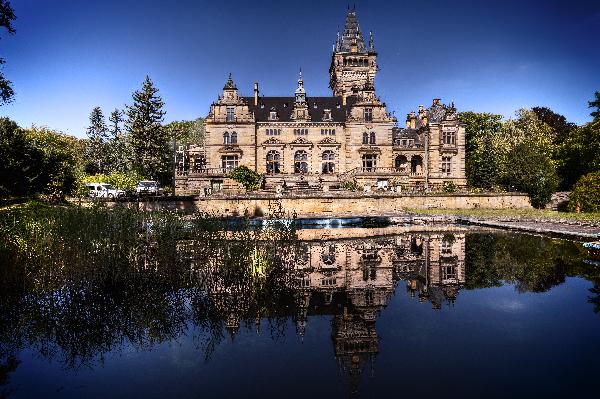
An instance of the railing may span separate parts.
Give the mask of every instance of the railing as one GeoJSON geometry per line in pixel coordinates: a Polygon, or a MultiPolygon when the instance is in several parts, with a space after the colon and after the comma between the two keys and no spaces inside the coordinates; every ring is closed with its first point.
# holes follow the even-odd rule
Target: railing
{"type": "Polygon", "coordinates": [[[234,168],[202,168],[204,169],[199,169],[187,171],[177,171],[177,176],[210,176],[227,175],[234,168]]]}

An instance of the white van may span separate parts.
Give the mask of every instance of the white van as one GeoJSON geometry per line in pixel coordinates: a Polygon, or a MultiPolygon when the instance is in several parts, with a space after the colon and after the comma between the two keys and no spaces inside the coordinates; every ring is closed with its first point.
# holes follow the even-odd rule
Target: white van
{"type": "Polygon", "coordinates": [[[115,198],[124,197],[126,193],[122,190],[118,190],[109,184],[103,183],[86,183],[86,187],[88,188],[90,197],[111,198],[115,198]]]}

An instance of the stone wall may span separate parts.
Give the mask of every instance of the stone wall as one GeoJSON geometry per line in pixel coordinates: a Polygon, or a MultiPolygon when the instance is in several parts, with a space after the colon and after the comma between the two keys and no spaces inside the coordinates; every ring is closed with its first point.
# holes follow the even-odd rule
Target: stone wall
{"type": "Polygon", "coordinates": [[[313,217],[333,216],[338,217],[360,215],[390,215],[403,213],[408,209],[469,209],[478,208],[493,209],[502,208],[525,209],[531,208],[529,198],[523,194],[476,194],[454,195],[406,195],[378,194],[357,196],[349,195],[332,195],[296,196],[272,196],[268,197],[260,196],[200,197],[195,202],[195,207],[201,211],[236,216],[246,215],[259,216],[266,216],[280,211],[294,212],[300,217],[313,217]]]}

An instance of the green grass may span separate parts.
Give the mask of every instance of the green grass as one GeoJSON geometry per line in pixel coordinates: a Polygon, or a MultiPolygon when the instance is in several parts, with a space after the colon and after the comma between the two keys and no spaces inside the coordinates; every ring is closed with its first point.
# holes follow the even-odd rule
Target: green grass
{"type": "Polygon", "coordinates": [[[581,213],[563,212],[535,209],[408,209],[407,211],[411,213],[427,215],[454,215],[476,217],[488,217],[492,218],[501,217],[519,217],[524,218],[555,219],[591,220],[596,221],[600,220],[600,213],[581,213]]]}

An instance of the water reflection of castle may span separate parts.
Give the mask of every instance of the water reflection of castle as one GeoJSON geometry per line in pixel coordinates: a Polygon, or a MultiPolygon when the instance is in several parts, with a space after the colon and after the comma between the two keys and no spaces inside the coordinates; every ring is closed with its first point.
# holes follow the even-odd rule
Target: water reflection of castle
{"type": "MultiPolygon", "coordinates": [[[[315,315],[333,315],[331,334],[336,358],[342,371],[350,377],[351,391],[355,388],[366,365],[372,364],[380,346],[375,324],[381,310],[386,307],[399,281],[404,279],[409,296],[418,297],[421,302],[429,301],[434,309],[440,309],[444,301],[451,303],[455,300],[462,285],[465,281],[465,235],[461,234],[414,233],[410,234],[363,239],[350,239],[331,241],[301,241],[298,248],[288,260],[293,266],[292,278],[288,280],[293,288],[294,304],[271,310],[272,314],[294,317],[298,335],[302,337],[309,327],[309,317],[315,315]]],[[[225,325],[233,335],[240,326],[240,321],[252,317],[252,306],[245,303],[244,294],[229,287],[221,287],[211,293],[219,307],[225,325]]],[[[256,319],[259,324],[261,315],[256,314],[256,319]]]]}

